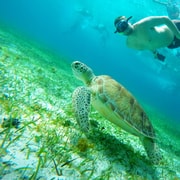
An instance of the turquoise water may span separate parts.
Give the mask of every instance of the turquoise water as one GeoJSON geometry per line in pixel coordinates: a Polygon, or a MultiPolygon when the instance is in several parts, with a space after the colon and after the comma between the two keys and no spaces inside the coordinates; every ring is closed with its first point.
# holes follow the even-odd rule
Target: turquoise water
{"type": "Polygon", "coordinates": [[[118,1],[118,0],[111,2],[110,0],[104,1],[99,0],[95,2],[76,0],[61,1],[55,0],[52,2],[49,0],[44,1],[36,0],[26,2],[22,0],[17,2],[9,0],[5,1],[1,1],[0,12],[0,19],[10,25],[15,27],[19,30],[43,43],[48,47],[58,52],[63,52],[73,60],[78,59],[88,64],[99,74],[108,74],[112,76],[122,83],[138,97],[143,99],[148,103],[157,108],[167,115],[169,115],[178,122],[180,115],[179,111],[180,103],[179,82],[180,78],[179,73],[180,68],[179,61],[179,57],[175,57],[176,50],[163,52],[167,58],[167,66],[165,66],[153,59],[151,53],[147,52],[140,52],[133,50],[127,48],[125,44],[125,38],[113,33],[114,29],[113,20],[120,15],[133,16],[131,22],[134,22],[144,17],[151,15],[167,15],[166,8],[151,1],[118,1]]]}
{"type": "Polygon", "coordinates": [[[150,1],[110,1],[65,1],[49,1],[35,0],[26,2],[22,0],[16,1],[5,0],[0,2],[0,18],[1,22],[0,41],[0,72],[1,76],[0,99],[1,124],[0,133],[0,163],[0,179],[37,179],[41,176],[45,179],[120,179],[180,179],[179,167],[180,143],[179,119],[180,115],[180,83],[180,59],[176,55],[178,50],[162,50],[167,57],[165,66],[154,59],[149,52],[140,52],[128,49],[125,44],[125,38],[114,33],[113,20],[120,15],[133,16],[132,23],[148,15],[166,15],[166,8],[150,1]],[[90,118],[93,130],[87,138],[83,136],[74,118],[71,102],[71,95],[74,89],[81,84],[72,74],[70,65],[73,60],[81,60],[92,68],[96,75],[105,74],[110,75],[125,86],[138,100],[148,114],[157,134],[157,140],[165,160],[160,166],[153,166],[149,163],[144,150],[139,140],[109,123],[93,109],[90,118]],[[4,119],[20,121],[16,128],[4,124],[4,119]],[[11,28],[2,27],[7,26],[11,28]]]}

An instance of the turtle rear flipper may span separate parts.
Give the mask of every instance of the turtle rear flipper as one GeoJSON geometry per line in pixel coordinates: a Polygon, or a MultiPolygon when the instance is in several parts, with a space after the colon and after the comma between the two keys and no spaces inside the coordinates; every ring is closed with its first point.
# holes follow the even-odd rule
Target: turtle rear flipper
{"type": "Polygon", "coordinates": [[[75,90],[72,97],[74,110],[75,112],[75,116],[78,123],[82,130],[82,131],[87,132],[89,129],[89,123],[88,116],[90,109],[90,91],[85,87],[81,86],[76,89],[75,90]]]}
{"type": "Polygon", "coordinates": [[[159,164],[163,158],[162,154],[161,154],[160,150],[155,141],[155,139],[146,137],[145,137],[141,139],[147,154],[152,164],[159,164]]]}

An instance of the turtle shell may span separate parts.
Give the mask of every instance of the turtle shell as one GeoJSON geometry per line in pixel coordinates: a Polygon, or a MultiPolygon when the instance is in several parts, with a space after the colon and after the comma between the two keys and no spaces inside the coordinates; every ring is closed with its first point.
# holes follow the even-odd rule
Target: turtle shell
{"type": "Polygon", "coordinates": [[[110,77],[110,76],[103,75],[101,76],[97,76],[93,79],[89,85],[91,91],[92,99],[92,104],[95,109],[108,120],[119,126],[130,133],[140,137],[145,136],[151,138],[155,138],[155,135],[154,130],[148,117],[142,108],[132,94],[119,83],[110,77]]]}

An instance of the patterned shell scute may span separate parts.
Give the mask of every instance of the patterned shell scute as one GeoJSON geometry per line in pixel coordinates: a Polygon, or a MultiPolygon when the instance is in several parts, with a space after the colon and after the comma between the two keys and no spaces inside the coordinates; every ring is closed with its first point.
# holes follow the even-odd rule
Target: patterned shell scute
{"type": "Polygon", "coordinates": [[[117,116],[122,120],[128,123],[131,127],[136,129],[137,130],[142,134],[151,138],[154,138],[155,135],[154,130],[146,114],[131,93],[126,90],[123,86],[116,81],[111,78],[111,77],[107,76],[103,75],[105,76],[98,76],[94,81],[97,87],[97,95],[99,99],[101,102],[106,104],[112,111],[112,113],[116,113],[117,116]]]}

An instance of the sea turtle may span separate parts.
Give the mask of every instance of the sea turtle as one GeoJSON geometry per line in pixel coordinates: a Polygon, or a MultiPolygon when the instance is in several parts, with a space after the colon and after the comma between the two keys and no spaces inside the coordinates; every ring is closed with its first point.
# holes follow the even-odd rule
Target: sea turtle
{"type": "Polygon", "coordinates": [[[82,130],[87,132],[89,129],[88,115],[90,110],[90,104],[104,117],[110,121],[123,129],[128,132],[134,135],[139,137],[146,151],[149,158],[153,163],[157,164],[162,157],[155,141],[155,133],[153,127],[146,114],[135,98],[132,96],[133,95],[119,83],[117,81],[106,75],[95,76],[91,68],[83,63],[78,61],[74,61],[71,66],[75,77],[83,81],[86,86],[81,86],[76,89],[73,93],[72,97],[75,114],[76,119],[78,123],[82,130]]]}

